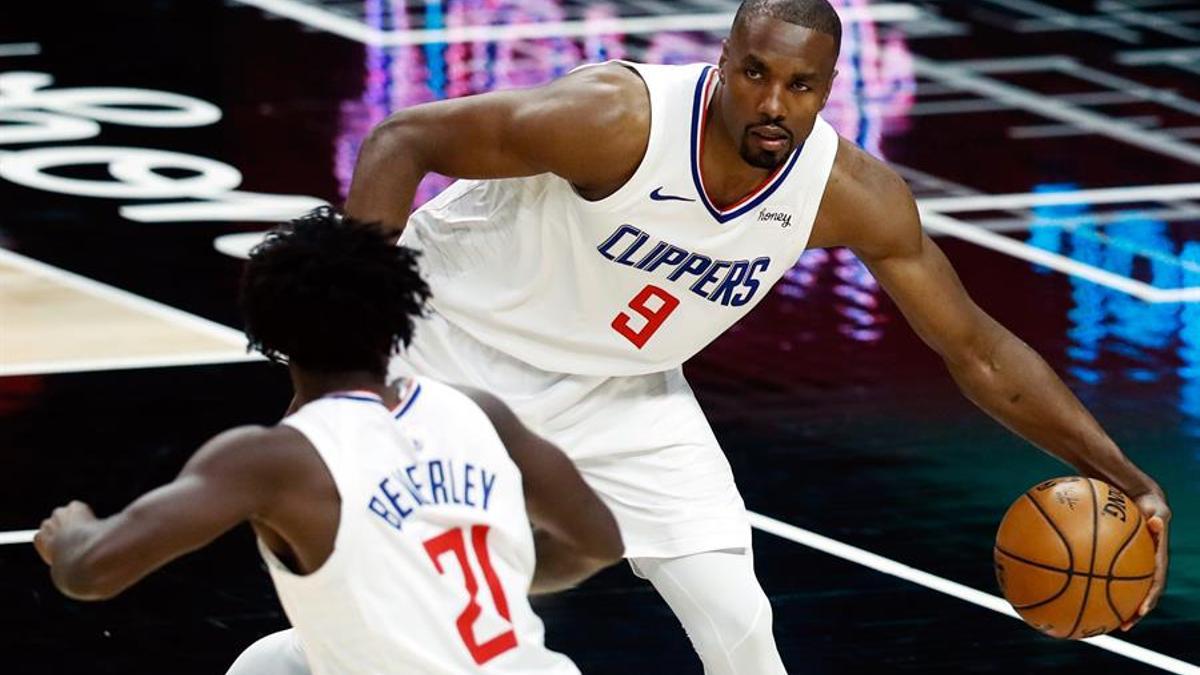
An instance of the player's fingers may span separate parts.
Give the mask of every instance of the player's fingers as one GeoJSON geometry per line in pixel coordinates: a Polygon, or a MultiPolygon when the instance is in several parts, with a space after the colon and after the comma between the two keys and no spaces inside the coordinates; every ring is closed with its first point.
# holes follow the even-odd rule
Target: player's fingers
{"type": "Polygon", "coordinates": [[[70,505],[59,506],[53,510],[49,519],[52,524],[56,525],[61,522],[69,516],[70,505]]]}
{"type": "Polygon", "coordinates": [[[1166,526],[1164,520],[1159,516],[1153,516],[1147,520],[1147,526],[1150,532],[1157,543],[1166,526]]]}
{"type": "Polygon", "coordinates": [[[1156,567],[1153,582],[1146,598],[1139,609],[1139,618],[1147,614],[1154,609],[1165,587],[1169,561],[1168,556],[1167,535],[1160,519],[1159,524],[1160,532],[1158,536],[1156,555],[1156,567]]]}
{"type": "Polygon", "coordinates": [[[36,551],[42,559],[48,565],[52,565],[52,560],[49,549],[48,540],[50,535],[49,526],[49,520],[43,522],[41,527],[34,537],[33,544],[36,551]]]}

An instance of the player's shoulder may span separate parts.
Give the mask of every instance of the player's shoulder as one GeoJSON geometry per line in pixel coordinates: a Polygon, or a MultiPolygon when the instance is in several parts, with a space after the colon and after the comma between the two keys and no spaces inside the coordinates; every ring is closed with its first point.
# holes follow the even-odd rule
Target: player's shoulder
{"type": "Polygon", "coordinates": [[[313,446],[306,436],[296,429],[285,424],[271,426],[247,425],[233,428],[216,435],[197,451],[190,464],[204,473],[249,475],[253,474],[274,475],[280,470],[291,469],[297,466],[297,458],[312,452],[313,446]]]}
{"type": "Polygon", "coordinates": [[[232,428],[219,434],[208,443],[226,451],[246,449],[255,449],[274,450],[285,449],[297,446],[303,437],[299,432],[285,424],[275,425],[244,425],[232,428]]]}
{"type": "Polygon", "coordinates": [[[822,204],[820,217],[821,223],[837,232],[832,245],[846,245],[877,258],[902,252],[913,245],[919,246],[920,224],[914,199],[908,185],[898,172],[854,143],[839,137],[839,145],[822,204]]]}
{"type": "Polygon", "coordinates": [[[602,63],[587,64],[573,70],[557,81],[589,90],[593,95],[611,97],[613,102],[618,103],[629,100],[644,99],[645,85],[644,81],[632,64],[619,61],[610,61],[602,63]]]}
{"type": "Polygon", "coordinates": [[[838,137],[838,148],[827,189],[837,201],[838,206],[855,210],[882,208],[900,202],[912,202],[912,196],[905,181],[893,168],[847,139],[838,137]],[[875,199],[861,199],[868,195],[873,195],[875,199]]]}
{"type": "Polygon", "coordinates": [[[604,120],[606,124],[648,125],[650,113],[650,99],[646,83],[633,67],[620,62],[612,61],[578,68],[555,82],[556,95],[572,97],[581,108],[604,120]]]}

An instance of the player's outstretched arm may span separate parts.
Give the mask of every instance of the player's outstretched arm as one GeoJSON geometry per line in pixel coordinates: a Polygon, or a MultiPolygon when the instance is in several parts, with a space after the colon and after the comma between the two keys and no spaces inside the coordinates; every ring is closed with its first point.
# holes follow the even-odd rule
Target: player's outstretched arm
{"type": "Polygon", "coordinates": [[[528,514],[534,526],[537,562],[530,593],[549,593],[569,588],[621,559],[624,549],[615,519],[593,490],[585,483],[576,468],[561,450],[525,427],[505,404],[491,394],[477,390],[463,389],[487,414],[521,473],[528,514]]]}
{"type": "Polygon", "coordinates": [[[101,600],[115,596],[151,572],[179,556],[202,547],[220,535],[263,510],[273,497],[273,484],[278,484],[277,460],[284,445],[295,440],[282,434],[296,434],[290,430],[245,427],[227,431],[210,440],[192,457],[175,480],[140,497],[118,514],[98,520],[87,505],[76,501],[57,509],[43,522],[33,544],[50,569],[54,584],[67,596],[81,600],[101,600]]]}
{"type": "Polygon", "coordinates": [[[876,277],[923,340],[941,356],[963,393],[992,417],[1033,444],[1077,468],[1084,475],[1101,479],[1122,489],[1138,503],[1156,540],[1158,556],[1155,582],[1137,617],[1153,609],[1164,587],[1167,567],[1167,529],[1172,515],[1160,486],[1130,461],[1050,367],[1035,351],[993,319],[971,300],[941,249],[922,231],[915,203],[904,181],[889,168],[843,140],[823,208],[838,239],[828,243],[849,245],[876,277]]]}
{"type": "Polygon", "coordinates": [[[504,178],[553,173],[571,182],[587,198],[606,196],[632,176],[642,158],[649,138],[649,102],[644,83],[635,72],[616,63],[582,69],[548,84],[530,89],[501,91],[420,105],[400,110],[379,124],[371,133],[360,150],[345,209],[348,215],[369,222],[381,222],[398,237],[406,222],[419,181],[430,172],[458,178],[504,178]]]}

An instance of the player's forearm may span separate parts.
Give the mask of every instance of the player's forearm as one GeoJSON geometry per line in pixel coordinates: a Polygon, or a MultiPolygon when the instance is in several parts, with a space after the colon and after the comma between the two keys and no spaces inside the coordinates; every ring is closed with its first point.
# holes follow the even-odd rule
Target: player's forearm
{"type": "Polygon", "coordinates": [[[53,564],[51,568],[51,577],[56,587],[65,595],[77,600],[103,600],[113,597],[129,585],[121,581],[122,576],[117,568],[118,558],[113,556],[111,547],[106,545],[106,535],[110,528],[110,523],[107,519],[74,524],[58,533],[52,546],[53,564]]]}
{"type": "Polygon", "coordinates": [[[530,591],[531,594],[543,594],[565,590],[573,587],[620,559],[619,554],[614,557],[596,557],[581,554],[576,548],[543,530],[535,530],[534,535],[536,555],[536,565],[530,591]]]}
{"type": "Polygon", "coordinates": [[[418,185],[429,170],[423,159],[422,136],[405,111],[401,111],[376,127],[367,138],[360,149],[345,207],[347,215],[363,221],[381,223],[395,238],[399,238],[407,221],[418,185]]]}
{"type": "Polygon", "coordinates": [[[965,395],[991,416],[1035,445],[1073,466],[1083,474],[1110,482],[1135,496],[1149,492],[1162,492],[1157,484],[1129,460],[1063,382],[1034,350],[1006,330],[998,327],[974,352],[955,360],[947,359],[950,370],[965,395]]]}

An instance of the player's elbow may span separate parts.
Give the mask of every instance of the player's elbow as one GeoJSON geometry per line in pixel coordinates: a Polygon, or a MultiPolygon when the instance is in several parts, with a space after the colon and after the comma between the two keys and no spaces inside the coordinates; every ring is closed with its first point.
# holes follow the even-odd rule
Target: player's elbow
{"type": "Polygon", "coordinates": [[[976,392],[992,389],[999,373],[999,368],[992,353],[984,350],[964,349],[959,352],[955,352],[943,354],[943,358],[950,373],[961,390],[973,401],[977,400],[976,392]]]}
{"type": "Polygon", "coordinates": [[[581,519],[568,531],[564,533],[566,540],[578,555],[602,566],[610,565],[620,560],[624,554],[624,546],[616,520],[611,511],[598,497],[593,494],[586,508],[586,517],[581,519]]]}
{"type": "Polygon", "coordinates": [[[571,549],[557,549],[553,555],[547,555],[545,549],[539,550],[538,567],[531,581],[530,594],[539,595],[560,592],[574,588],[604,569],[613,565],[621,559],[621,554],[598,556],[571,549]]]}
{"type": "Polygon", "coordinates": [[[89,551],[64,559],[56,559],[51,571],[52,580],[57,589],[69,598],[82,601],[99,601],[113,598],[128,587],[114,560],[109,559],[102,551],[89,551]]]}
{"type": "Polygon", "coordinates": [[[423,154],[421,150],[421,140],[423,136],[418,119],[409,110],[401,110],[388,117],[373,128],[364,141],[360,151],[360,157],[380,160],[390,163],[397,160],[419,161],[423,154]]]}
{"type": "Polygon", "coordinates": [[[617,524],[610,514],[604,527],[600,528],[597,536],[590,549],[586,553],[602,567],[606,567],[619,561],[623,558],[625,549],[617,524]]]}
{"type": "Polygon", "coordinates": [[[1006,400],[1008,405],[1020,403],[1023,397],[1020,392],[1027,387],[1025,383],[1031,364],[1023,355],[1031,352],[1017,337],[1005,330],[988,331],[978,339],[972,340],[959,350],[944,356],[950,371],[960,388],[969,399],[979,404],[1006,400]]]}

